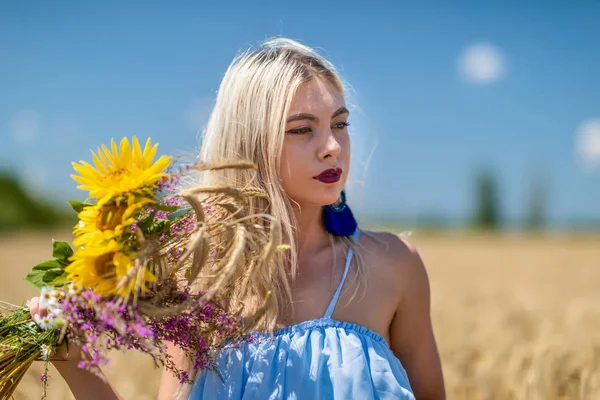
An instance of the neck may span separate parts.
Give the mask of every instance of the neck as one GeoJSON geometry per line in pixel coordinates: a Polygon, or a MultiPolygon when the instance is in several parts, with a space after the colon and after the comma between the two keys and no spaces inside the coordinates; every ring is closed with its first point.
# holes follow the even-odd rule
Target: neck
{"type": "Polygon", "coordinates": [[[298,253],[299,259],[303,259],[303,255],[312,254],[329,245],[329,235],[324,227],[322,219],[322,207],[295,207],[294,212],[297,224],[297,237],[298,253]]]}

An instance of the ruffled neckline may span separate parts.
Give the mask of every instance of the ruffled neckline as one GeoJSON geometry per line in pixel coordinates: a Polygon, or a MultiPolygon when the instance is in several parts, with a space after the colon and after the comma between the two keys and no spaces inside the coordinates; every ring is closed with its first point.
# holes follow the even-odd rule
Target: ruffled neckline
{"type": "MultiPolygon", "coordinates": [[[[299,333],[302,333],[315,328],[324,328],[329,327],[357,332],[359,335],[366,336],[377,342],[380,342],[389,348],[387,341],[379,334],[372,330],[364,326],[358,324],[327,318],[321,318],[301,322],[297,324],[292,325],[276,330],[273,334],[274,337],[278,337],[286,335],[291,335],[299,333]]],[[[254,332],[253,335],[257,337],[265,337],[272,336],[267,332],[254,332]]]]}

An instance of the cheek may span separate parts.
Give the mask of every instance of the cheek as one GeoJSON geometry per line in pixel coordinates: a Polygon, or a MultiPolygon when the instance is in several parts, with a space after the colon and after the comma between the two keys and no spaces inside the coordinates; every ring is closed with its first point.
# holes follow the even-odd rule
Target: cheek
{"type": "Polygon", "coordinates": [[[280,174],[283,188],[291,195],[302,190],[304,179],[307,175],[310,175],[310,163],[309,163],[305,153],[305,146],[299,146],[295,143],[284,143],[281,155],[280,170],[280,174]]]}
{"type": "Polygon", "coordinates": [[[295,172],[297,162],[296,159],[297,155],[292,146],[284,143],[281,155],[280,162],[280,174],[284,188],[288,187],[291,182],[296,171],[295,172]]]}
{"type": "Polygon", "coordinates": [[[351,143],[348,133],[344,138],[340,139],[340,145],[342,150],[341,155],[342,158],[345,163],[345,167],[349,169],[349,164],[351,156],[351,143]]]}

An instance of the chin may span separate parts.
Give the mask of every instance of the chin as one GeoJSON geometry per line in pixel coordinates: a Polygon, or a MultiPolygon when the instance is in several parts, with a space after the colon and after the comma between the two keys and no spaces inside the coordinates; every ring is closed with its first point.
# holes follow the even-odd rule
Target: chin
{"type": "Polygon", "coordinates": [[[343,190],[343,186],[333,185],[329,187],[314,187],[310,188],[306,187],[299,190],[295,190],[292,194],[291,198],[294,199],[298,203],[305,206],[319,206],[321,207],[336,203],[339,199],[341,191],[343,190]]]}
{"type": "Polygon", "coordinates": [[[336,189],[330,188],[332,189],[325,192],[322,196],[320,200],[320,205],[324,206],[336,203],[339,199],[341,190],[343,189],[336,189]]]}

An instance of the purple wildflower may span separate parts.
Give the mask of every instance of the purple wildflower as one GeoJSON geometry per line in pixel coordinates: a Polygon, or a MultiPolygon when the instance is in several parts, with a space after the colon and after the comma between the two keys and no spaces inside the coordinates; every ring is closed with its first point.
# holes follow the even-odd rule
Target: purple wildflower
{"type": "Polygon", "coordinates": [[[166,212],[162,211],[157,211],[155,215],[155,218],[158,219],[168,219],[168,216],[166,212]]]}
{"type": "Polygon", "coordinates": [[[180,198],[176,197],[172,197],[167,200],[167,205],[172,206],[179,206],[182,204],[182,200],[180,198]]]}

